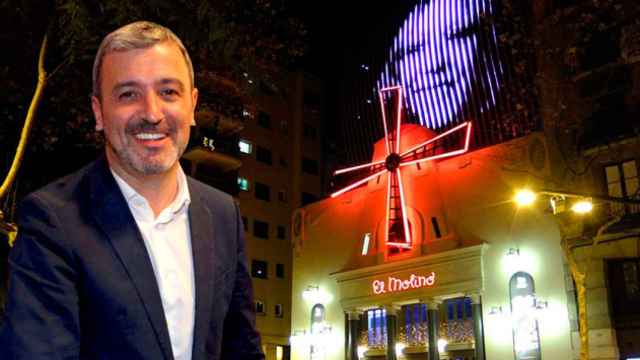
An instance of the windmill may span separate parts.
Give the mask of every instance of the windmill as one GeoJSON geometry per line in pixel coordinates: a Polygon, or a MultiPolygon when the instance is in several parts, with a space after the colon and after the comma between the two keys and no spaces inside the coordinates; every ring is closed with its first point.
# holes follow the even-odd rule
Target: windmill
{"type": "Polygon", "coordinates": [[[405,149],[401,148],[402,103],[402,87],[396,86],[380,89],[379,96],[384,131],[385,159],[379,160],[335,171],[334,176],[356,172],[365,172],[364,177],[348,186],[332,194],[332,199],[387,173],[386,220],[385,243],[389,247],[399,250],[411,248],[413,244],[411,233],[411,223],[408,218],[406,196],[403,180],[403,168],[412,165],[463,154],[468,151],[472,126],[470,122],[464,122],[444,132],[425,141],[405,149]]]}

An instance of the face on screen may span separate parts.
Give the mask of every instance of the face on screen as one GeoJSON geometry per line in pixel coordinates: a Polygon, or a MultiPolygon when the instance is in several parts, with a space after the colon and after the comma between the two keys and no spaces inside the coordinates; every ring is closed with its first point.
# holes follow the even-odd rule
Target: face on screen
{"type": "MultiPolygon", "coordinates": [[[[406,101],[410,112],[418,116],[423,125],[433,129],[438,129],[451,123],[461,121],[470,116],[472,111],[484,111],[494,103],[494,89],[497,89],[497,74],[501,73],[500,66],[490,55],[492,51],[480,48],[479,36],[486,36],[490,40],[495,40],[495,33],[481,34],[480,18],[481,13],[491,13],[490,0],[433,0],[420,3],[410,12],[399,30],[389,51],[389,56],[379,80],[379,85],[383,87],[401,83],[406,93],[406,101]]],[[[496,44],[490,41],[485,43],[496,44]]]]}

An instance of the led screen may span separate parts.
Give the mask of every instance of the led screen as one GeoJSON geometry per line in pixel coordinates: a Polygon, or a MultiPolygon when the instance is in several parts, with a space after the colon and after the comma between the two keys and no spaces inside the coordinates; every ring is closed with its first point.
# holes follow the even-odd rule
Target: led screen
{"type": "Polygon", "coordinates": [[[347,164],[363,163],[371,160],[373,144],[384,136],[377,93],[382,89],[399,85],[403,88],[403,122],[419,124],[440,133],[466,122],[474,123],[470,150],[505,142],[541,129],[542,124],[537,107],[537,90],[534,80],[536,68],[535,40],[532,36],[530,2],[505,2],[501,0],[417,0],[411,4],[399,3],[388,11],[389,19],[381,18],[372,21],[379,27],[371,26],[364,40],[354,45],[353,62],[345,64],[345,93],[342,111],[342,127],[347,164]]]}
{"type": "Polygon", "coordinates": [[[483,113],[491,111],[495,106],[504,71],[497,50],[497,38],[494,26],[481,26],[481,20],[491,15],[494,11],[491,0],[433,0],[420,2],[410,11],[388,50],[388,58],[384,65],[378,81],[379,88],[401,83],[406,93],[406,106],[409,116],[415,121],[434,130],[439,130],[451,124],[477,118],[483,113]]]}

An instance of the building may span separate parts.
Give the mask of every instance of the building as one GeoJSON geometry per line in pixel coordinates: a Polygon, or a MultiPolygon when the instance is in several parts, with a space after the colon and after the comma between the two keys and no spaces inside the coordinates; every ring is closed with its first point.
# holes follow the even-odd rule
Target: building
{"type": "MultiPolygon", "coordinates": [[[[555,180],[554,187],[595,195],[608,201],[597,202],[592,215],[578,221],[560,221],[561,229],[579,270],[584,276],[586,303],[585,321],[587,330],[583,335],[588,342],[589,356],[593,359],[625,359],[640,357],[640,295],[637,290],[640,286],[640,228],[638,178],[638,164],[640,160],[640,124],[637,119],[640,106],[640,77],[639,48],[640,29],[634,20],[639,8],[637,4],[615,1],[609,3],[569,1],[545,1],[537,5],[535,11],[542,42],[547,45],[539,58],[539,70],[551,78],[540,82],[540,104],[549,111],[545,121],[545,130],[556,151],[552,159],[555,166],[551,176],[555,180]]],[[[580,324],[576,306],[570,306],[573,349],[580,349],[580,330],[585,327],[580,324]]],[[[568,299],[575,303],[579,293],[572,282],[568,282],[568,299]]],[[[566,199],[559,198],[560,204],[566,199]]]]}
{"type": "MultiPolygon", "coordinates": [[[[394,188],[399,183],[383,173],[340,195],[300,209],[296,214],[293,293],[292,350],[293,359],[418,358],[511,359],[576,359],[587,354],[589,359],[631,359],[640,357],[640,246],[639,185],[640,127],[637,117],[640,104],[639,32],[635,20],[639,5],[623,1],[540,1],[519,10],[522,21],[513,22],[512,2],[492,1],[469,2],[450,0],[437,3],[419,2],[402,23],[382,69],[370,62],[376,90],[399,83],[407,93],[405,122],[422,125],[442,134],[470,119],[474,130],[470,152],[405,167],[403,178],[407,221],[403,229],[394,223],[394,188]],[[471,30],[461,38],[480,45],[469,53],[469,43],[451,44],[457,38],[441,34],[438,24],[458,25],[469,19],[479,19],[482,29],[493,29],[494,42],[471,30]],[[544,191],[533,209],[517,208],[511,197],[522,186],[544,191]],[[478,87],[472,78],[465,79],[470,88],[445,69],[456,67],[459,74],[489,74],[478,87]],[[568,210],[580,200],[593,199],[593,212],[579,216],[568,210]],[[528,95],[523,98],[491,90],[518,86],[528,95]],[[472,67],[459,60],[477,53],[488,55],[472,67]],[[440,61],[437,73],[453,91],[443,91],[444,86],[427,69],[440,61]],[[391,239],[404,232],[405,248],[391,239]],[[536,75],[517,79],[507,71],[536,75]],[[487,98],[498,99],[481,109],[487,98]],[[430,14],[446,14],[435,21],[430,14]],[[485,15],[475,17],[477,8],[485,15]]],[[[359,136],[358,147],[375,142],[368,151],[355,147],[349,157],[374,164],[360,170],[365,174],[348,178],[352,183],[383,168],[379,164],[392,162],[381,136],[383,127],[364,116],[382,104],[369,94],[371,81],[365,88],[367,96],[355,97],[345,113],[355,124],[361,117],[365,125],[350,126],[350,139],[359,136]]],[[[423,128],[403,125],[400,152],[435,136],[423,128]]]]}
{"type": "MultiPolygon", "coordinates": [[[[546,141],[543,133],[533,133],[528,136],[443,159],[423,162],[402,167],[403,204],[410,241],[399,245],[393,240],[394,195],[384,173],[345,193],[302,208],[296,215],[300,224],[295,239],[293,291],[292,353],[293,359],[422,358],[459,358],[489,359],[538,358],[565,359],[571,357],[570,323],[559,229],[553,216],[539,209],[518,209],[512,200],[515,190],[524,186],[535,186],[550,171],[546,141]]],[[[402,125],[401,130],[400,153],[435,137],[434,133],[418,125],[402,125]]],[[[386,159],[384,138],[375,144],[373,163],[386,159]]]]}
{"type": "Polygon", "coordinates": [[[247,244],[247,256],[253,282],[257,327],[261,334],[263,347],[268,360],[288,359],[291,316],[291,284],[292,272],[290,231],[291,227],[291,215],[294,209],[320,198],[322,194],[322,130],[323,91],[321,82],[307,73],[286,73],[270,82],[254,83],[248,76],[239,83],[246,85],[253,84],[252,96],[242,96],[238,83],[203,73],[199,83],[203,102],[198,113],[198,130],[193,139],[193,145],[184,157],[186,167],[194,176],[235,196],[242,212],[247,244]]]}

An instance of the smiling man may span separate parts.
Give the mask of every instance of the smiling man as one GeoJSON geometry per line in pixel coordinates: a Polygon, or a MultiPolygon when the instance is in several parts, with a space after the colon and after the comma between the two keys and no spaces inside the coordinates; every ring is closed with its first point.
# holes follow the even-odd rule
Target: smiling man
{"type": "Polygon", "coordinates": [[[125,26],[108,35],[101,44],[94,63],[92,107],[96,121],[96,129],[104,132],[106,143],[105,155],[83,169],[29,195],[21,204],[18,223],[20,231],[10,255],[11,271],[6,316],[0,326],[0,351],[2,359],[177,359],[263,359],[259,337],[255,329],[251,285],[245,258],[243,229],[238,209],[231,197],[184,175],[178,161],[187,146],[198,95],[191,60],[181,41],[167,28],[148,22],[137,22],[125,26]]]}

